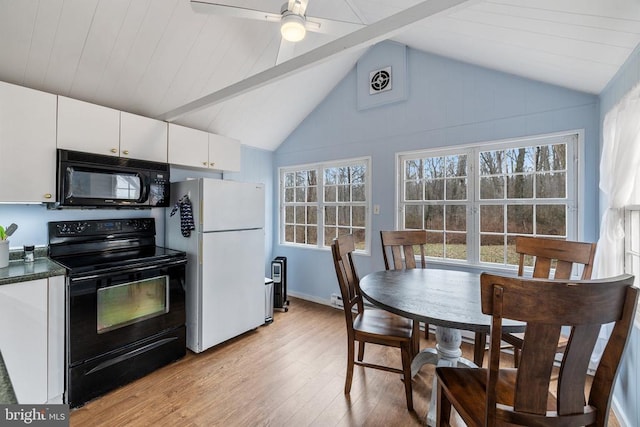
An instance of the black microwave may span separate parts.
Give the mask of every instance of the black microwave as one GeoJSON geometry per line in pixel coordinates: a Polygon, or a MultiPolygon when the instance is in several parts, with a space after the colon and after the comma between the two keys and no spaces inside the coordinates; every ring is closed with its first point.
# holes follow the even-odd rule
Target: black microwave
{"type": "Polygon", "coordinates": [[[169,163],[153,162],[149,161],[59,149],[57,149],[57,194],[56,207],[103,207],[126,208],[167,207],[169,203],[170,173],[169,163]]]}

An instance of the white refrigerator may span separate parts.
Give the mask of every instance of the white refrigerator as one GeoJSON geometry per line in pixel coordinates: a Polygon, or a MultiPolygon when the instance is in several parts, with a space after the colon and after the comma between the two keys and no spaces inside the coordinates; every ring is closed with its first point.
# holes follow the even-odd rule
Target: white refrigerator
{"type": "Polygon", "coordinates": [[[265,321],[264,248],[265,194],[263,184],[247,183],[225,180],[200,178],[171,184],[171,204],[167,211],[166,232],[166,246],[173,249],[186,251],[188,259],[186,274],[186,313],[187,347],[195,352],[201,352],[215,345],[262,325],[265,321]],[[179,211],[171,216],[172,207],[186,195],[191,202],[195,228],[187,238],[181,231],[181,216],[179,211]]]}

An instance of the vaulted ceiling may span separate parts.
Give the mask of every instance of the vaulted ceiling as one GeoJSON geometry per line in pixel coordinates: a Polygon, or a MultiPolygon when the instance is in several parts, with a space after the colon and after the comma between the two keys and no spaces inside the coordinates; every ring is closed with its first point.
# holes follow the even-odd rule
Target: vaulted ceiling
{"type": "MultiPolygon", "coordinates": [[[[308,0],[307,16],[362,24],[362,29],[324,27],[330,34],[308,32],[304,40],[295,44],[289,60],[276,63],[281,43],[279,22],[193,10],[189,0],[0,0],[0,80],[143,115],[160,118],[239,139],[243,144],[274,151],[350,70],[369,46],[387,38],[417,49],[513,74],[598,95],[640,42],[640,2],[633,0],[427,0],[308,0]]],[[[214,3],[279,13],[285,0],[218,0],[214,3]]]]}

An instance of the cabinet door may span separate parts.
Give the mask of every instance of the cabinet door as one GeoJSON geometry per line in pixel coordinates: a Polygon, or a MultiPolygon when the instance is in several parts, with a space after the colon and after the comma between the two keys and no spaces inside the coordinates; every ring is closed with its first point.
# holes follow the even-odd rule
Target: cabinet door
{"type": "Polygon", "coordinates": [[[0,82],[0,160],[3,164],[0,168],[0,198],[0,202],[51,202],[55,198],[56,166],[56,96],[51,94],[14,85],[0,82]]]}
{"type": "Polygon", "coordinates": [[[58,148],[115,156],[119,155],[120,112],[117,110],[65,97],[58,96],[58,115],[57,144],[58,148]]]}
{"type": "Polygon", "coordinates": [[[48,335],[47,316],[47,278],[33,281],[15,283],[0,286],[0,322],[3,326],[0,330],[0,349],[19,404],[44,404],[47,400],[47,339],[48,335]]]}
{"type": "Polygon", "coordinates": [[[169,123],[168,131],[169,133],[168,142],[168,162],[172,164],[202,168],[208,168],[208,133],[199,130],[169,123]]]}
{"type": "Polygon", "coordinates": [[[240,141],[220,135],[213,134],[209,134],[209,168],[218,170],[240,172],[241,146],[240,141]]]}
{"type": "Polygon", "coordinates": [[[120,121],[120,156],[124,157],[154,161],[167,163],[167,123],[165,122],[125,112],[121,112],[120,121]]]}

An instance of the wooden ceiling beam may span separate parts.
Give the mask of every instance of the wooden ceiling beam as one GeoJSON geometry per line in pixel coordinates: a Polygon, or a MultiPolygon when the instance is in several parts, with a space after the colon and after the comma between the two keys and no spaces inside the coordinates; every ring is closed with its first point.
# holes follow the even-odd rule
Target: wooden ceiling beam
{"type": "Polygon", "coordinates": [[[383,40],[391,38],[404,30],[407,26],[445,12],[450,12],[454,9],[466,7],[471,3],[475,3],[480,0],[427,0],[337,39],[315,49],[214,92],[197,99],[158,116],[158,120],[173,121],[183,116],[222,102],[277,81],[326,60],[338,54],[373,45],[383,40]]]}

